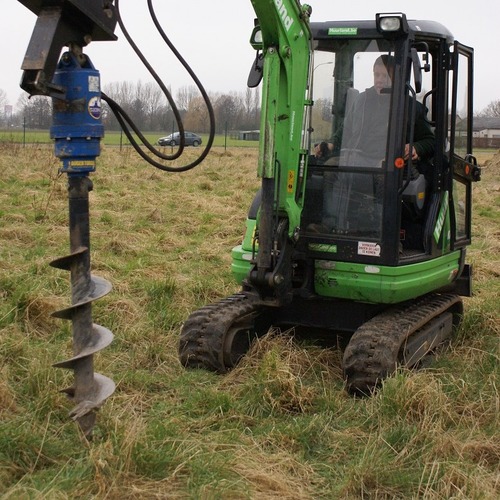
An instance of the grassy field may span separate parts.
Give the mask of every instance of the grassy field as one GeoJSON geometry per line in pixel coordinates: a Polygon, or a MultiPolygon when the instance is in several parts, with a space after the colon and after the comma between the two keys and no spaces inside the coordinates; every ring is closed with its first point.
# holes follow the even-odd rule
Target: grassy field
{"type": "Polygon", "coordinates": [[[430,368],[416,372],[399,371],[370,399],[355,399],[345,394],[340,367],[341,352],[293,343],[287,336],[271,336],[261,341],[235,370],[226,376],[182,369],[176,357],[180,326],[191,310],[235,292],[229,269],[231,248],[241,240],[246,212],[258,184],[255,173],[257,150],[250,148],[215,148],[201,167],[184,174],[165,174],[143,164],[130,149],[104,147],[91,194],[92,272],[111,281],[114,289],[107,297],[93,304],[94,320],[115,332],[113,344],[95,356],[96,370],[117,382],[116,392],[100,409],[93,440],[87,443],[67,414],[72,405],[58,391],[72,383],[71,373],[50,365],[68,357],[71,350],[70,323],[49,316],[70,303],[68,273],[48,267],[49,260],[68,254],[66,177],[57,174],[58,164],[49,146],[0,144],[0,499],[128,498],[259,499],[371,499],[394,498],[459,499],[497,499],[500,495],[500,383],[499,362],[500,154],[482,152],[478,159],[485,164],[482,182],[475,186],[474,241],[468,256],[475,269],[475,297],[465,300],[466,316],[452,348],[437,357],[430,368]]]}

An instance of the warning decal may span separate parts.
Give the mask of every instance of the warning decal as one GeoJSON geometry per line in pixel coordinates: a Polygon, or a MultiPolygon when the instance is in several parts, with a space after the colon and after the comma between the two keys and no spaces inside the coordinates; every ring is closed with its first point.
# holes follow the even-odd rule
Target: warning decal
{"type": "Polygon", "coordinates": [[[370,242],[360,242],[362,241],[358,242],[358,254],[361,255],[366,255],[370,256],[379,257],[381,253],[381,248],[379,244],[378,243],[370,242]]]}

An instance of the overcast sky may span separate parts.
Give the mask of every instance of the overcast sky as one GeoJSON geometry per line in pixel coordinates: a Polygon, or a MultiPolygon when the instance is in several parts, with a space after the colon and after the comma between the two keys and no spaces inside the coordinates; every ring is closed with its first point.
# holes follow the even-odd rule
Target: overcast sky
{"type": "MultiPolygon", "coordinates": [[[[170,0],[156,0],[154,4],[159,18],[165,31],[192,67],[208,91],[244,91],[254,53],[248,42],[255,15],[250,0],[185,0],[181,2],[170,0]]],[[[405,3],[395,0],[310,0],[313,10],[312,21],[371,19],[378,12],[395,12],[404,11],[409,19],[430,19],[444,24],[459,42],[475,48],[475,84],[474,109],[479,112],[492,101],[500,99],[500,68],[498,51],[500,46],[500,0],[465,1],[461,0],[450,2],[435,0],[421,0],[405,3]]],[[[1,56],[0,89],[6,91],[9,103],[15,105],[22,90],[18,87],[22,72],[20,68],[37,17],[16,0],[2,0],[1,56]]],[[[123,19],[134,38],[167,85],[174,91],[192,83],[182,68],[173,62],[170,52],[157,35],[149,16],[146,0],[120,0],[123,19]]],[[[108,83],[122,81],[152,80],[128,45],[117,26],[116,33],[120,39],[116,42],[93,42],[85,50],[101,74],[103,88],[108,83]]]]}

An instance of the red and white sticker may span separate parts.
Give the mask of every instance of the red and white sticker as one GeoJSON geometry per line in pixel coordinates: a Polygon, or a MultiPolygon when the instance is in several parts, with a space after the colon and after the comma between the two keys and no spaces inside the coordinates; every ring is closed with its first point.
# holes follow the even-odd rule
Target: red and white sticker
{"type": "Polygon", "coordinates": [[[361,255],[365,255],[370,256],[379,257],[381,253],[381,248],[379,244],[374,242],[360,242],[362,241],[358,242],[358,254],[361,255]]]}

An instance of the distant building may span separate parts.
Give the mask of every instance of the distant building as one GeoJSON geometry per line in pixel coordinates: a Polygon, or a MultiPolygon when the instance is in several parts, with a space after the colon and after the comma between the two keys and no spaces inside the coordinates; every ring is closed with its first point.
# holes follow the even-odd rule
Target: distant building
{"type": "MultiPolygon", "coordinates": [[[[473,142],[473,147],[478,148],[500,148],[500,117],[473,117],[473,124],[472,132],[473,142]]],[[[467,122],[464,120],[457,123],[456,131],[458,136],[464,136],[467,126],[467,122]]]]}
{"type": "Polygon", "coordinates": [[[473,124],[473,137],[486,138],[500,138],[500,117],[474,117],[473,124]]]}
{"type": "Polygon", "coordinates": [[[238,136],[239,140],[256,141],[258,141],[260,136],[260,131],[258,130],[252,130],[250,131],[239,131],[238,136]]]}

